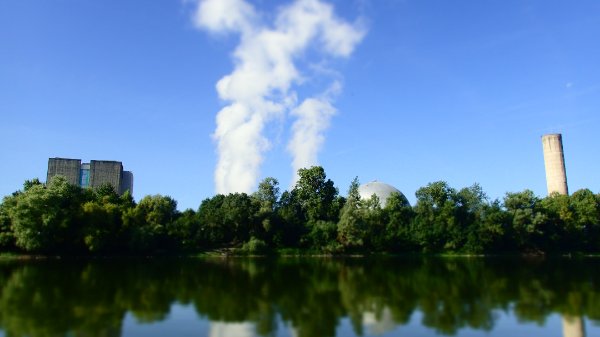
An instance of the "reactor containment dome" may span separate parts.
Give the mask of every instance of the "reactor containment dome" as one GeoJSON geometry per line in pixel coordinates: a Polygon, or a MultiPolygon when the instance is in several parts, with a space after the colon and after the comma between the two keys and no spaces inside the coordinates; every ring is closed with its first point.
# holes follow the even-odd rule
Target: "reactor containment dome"
{"type": "Polygon", "coordinates": [[[406,205],[410,205],[408,201],[401,191],[392,186],[388,184],[376,181],[373,181],[359,186],[358,191],[360,195],[361,199],[366,200],[370,199],[374,193],[378,197],[380,204],[383,209],[387,203],[388,199],[392,193],[398,193],[401,197],[406,205]]]}

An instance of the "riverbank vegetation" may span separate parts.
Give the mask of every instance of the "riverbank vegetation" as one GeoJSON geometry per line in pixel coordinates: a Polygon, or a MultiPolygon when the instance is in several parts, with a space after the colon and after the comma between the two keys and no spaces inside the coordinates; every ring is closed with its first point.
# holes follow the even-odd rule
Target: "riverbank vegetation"
{"type": "Polygon", "coordinates": [[[508,194],[501,200],[490,200],[478,184],[458,190],[441,181],[431,183],[416,191],[416,203],[412,207],[401,194],[393,194],[383,208],[375,195],[367,201],[360,198],[357,178],[352,182],[346,197],[340,196],[338,188],[328,179],[322,166],[299,170],[299,180],[291,190],[281,193],[276,178],[265,178],[253,194],[238,193],[216,196],[203,200],[198,210],[177,211],[177,202],[168,196],[157,195],[147,196],[136,202],[129,193],[119,196],[109,184],[93,190],[71,185],[62,177],[55,177],[45,184],[36,179],[26,181],[22,190],[5,197],[0,205],[0,251],[33,254],[83,255],[181,253],[193,253],[223,249],[239,254],[267,254],[280,250],[331,254],[378,253],[456,253],[473,254],[508,253],[533,254],[556,253],[600,253],[600,196],[587,189],[579,190],[569,196],[556,194],[542,199],[529,190],[508,194]]]}

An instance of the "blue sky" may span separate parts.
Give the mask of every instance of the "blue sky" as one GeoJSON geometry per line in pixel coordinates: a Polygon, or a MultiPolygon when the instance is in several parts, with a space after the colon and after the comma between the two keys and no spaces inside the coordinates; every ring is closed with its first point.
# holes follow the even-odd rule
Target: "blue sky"
{"type": "MultiPolygon", "coordinates": [[[[292,85],[299,101],[325,88],[333,77],[343,85],[331,103],[338,112],[332,117],[317,158],[343,195],[355,175],[364,183],[375,179],[395,185],[414,203],[414,191],[432,181],[444,180],[457,189],[478,182],[491,199],[503,197],[505,193],[530,189],[542,197],[546,194],[541,138],[544,133],[562,132],[570,192],[584,187],[600,193],[600,139],[597,135],[600,125],[600,2],[594,0],[570,1],[503,1],[321,0],[334,6],[336,18],[361,27],[367,32],[348,57],[328,57],[316,44],[294,59],[304,79],[292,85]]],[[[24,180],[36,177],[45,180],[48,157],[59,157],[122,161],[126,170],[134,172],[134,195],[137,200],[148,194],[166,194],[179,201],[179,208],[197,208],[202,200],[215,194],[214,173],[218,158],[214,134],[216,113],[228,104],[219,98],[215,84],[234,70],[233,53],[241,40],[237,34],[208,32],[193,23],[198,2],[175,0],[146,1],[36,0],[4,0],[0,2],[0,195],[7,195],[20,188],[24,180]]],[[[291,157],[287,148],[294,119],[288,111],[266,124],[262,134],[270,143],[259,169],[259,178],[275,176],[286,190],[292,180],[291,157]]],[[[267,25],[289,1],[248,0],[267,25]]]]}

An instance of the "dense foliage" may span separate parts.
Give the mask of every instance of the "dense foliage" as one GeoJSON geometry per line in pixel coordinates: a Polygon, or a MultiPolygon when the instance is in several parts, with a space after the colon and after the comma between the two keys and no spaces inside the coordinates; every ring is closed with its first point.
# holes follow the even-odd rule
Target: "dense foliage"
{"type": "Polygon", "coordinates": [[[192,210],[178,211],[176,201],[165,195],[146,196],[137,204],[129,193],[118,196],[109,184],[96,189],[84,189],[69,184],[59,175],[45,185],[36,179],[25,182],[23,190],[5,197],[0,205],[0,250],[44,254],[144,254],[162,252],[193,252],[235,248],[242,253],[264,253],[277,249],[291,248],[303,251],[329,253],[408,252],[503,253],[531,253],[600,252],[600,196],[586,189],[578,191],[569,196],[556,194],[540,199],[531,191],[507,193],[503,200],[489,200],[478,184],[457,190],[442,181],[431,183],[416,192],[416,203],[412,208],[401,194],[391,195],[383,209],[375,195],[367,201],[360,198],[357,178],[352,182],[346,198],[342,197],[321,166],[298,170],[299,178],[293,189],[281,193],[277,179],[266,178],[252,195],[241,193],[218,195],[204,200],[197,211],[192,210]]]}

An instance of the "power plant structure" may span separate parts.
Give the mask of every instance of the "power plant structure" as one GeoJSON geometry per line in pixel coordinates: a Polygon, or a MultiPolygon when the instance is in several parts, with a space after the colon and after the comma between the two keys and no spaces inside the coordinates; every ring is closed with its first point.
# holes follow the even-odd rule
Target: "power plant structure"
{"type": "Polygon", "coordinates": [[[369,200],[375,194],[379,200],[380,205],[383,209],[386,206],[388,198],[394,193],[398,193],[404,205],[410,205],[407,199],[401,191],[394,187],[388,184],[381,182],[377,181],[373,181],[359,186],[358,191],[360,196],[362,200],[369,200]]]}
{"type": "MultiPolygon", "coordinates": [[[[555,193],[563,195],[568,195],[568,190],[563,147],[561,134],[547,134],[542,136],[543,149],[548,195],[555,193]]],[[[585,337],[585,326],[582,316],[577,316],[561,315],[562,320],[563,332],[563,337],[585,337]]]]}
{"type": "Polygon", "coordinates": [[[129,171],[124,171],[122,163],[118,161],[91,160],[90,163],[82,163],[80,159],[58,158],[49,158],[48,162],[47,183],[53,177],[57,175],[65,176],[68,183],[85,188],[90,187],[98,187],[104,184],[110,184],[118,194],[122,195],[128,190],[133,194],[133,174],[129,171]]]}
{"type": "Polygon", "coordinates": [[[542,139],[544,158],[548,196],[549,195],[555,192],[562,195],[568,195],[568,188],[566,174],[565,164],[562,140],[562,134],[547,134],[542,136],[542,139]]]}

